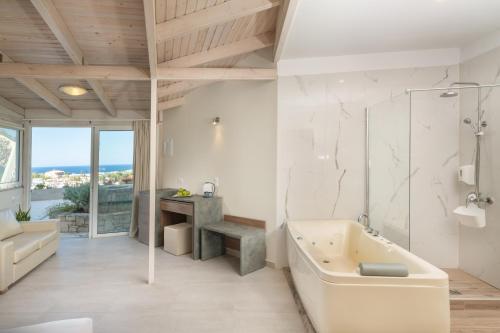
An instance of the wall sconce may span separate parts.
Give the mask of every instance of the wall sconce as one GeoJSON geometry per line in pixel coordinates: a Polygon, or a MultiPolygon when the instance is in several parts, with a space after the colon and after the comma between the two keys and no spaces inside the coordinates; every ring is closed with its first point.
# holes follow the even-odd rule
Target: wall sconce
{"type": "Polygon", "coordinates": [[[215,126],[219,125],[220,121],[220,117],[215,117],[214,119],[213,117],[212,124],[215,126]]]}

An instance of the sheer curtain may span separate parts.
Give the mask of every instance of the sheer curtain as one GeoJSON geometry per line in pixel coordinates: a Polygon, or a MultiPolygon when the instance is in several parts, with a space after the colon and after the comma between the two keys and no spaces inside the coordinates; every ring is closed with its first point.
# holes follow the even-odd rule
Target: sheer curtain
{"type": "Polygon", "coordinates": [[[149,190],[149,171],[150,149],[150,126],[149,121],[133,121],[134,139],[134,164],[133,168],[134,176],[134,192],[132,216],[132,221],[130,225],[129,236],[132,237],[136,236],[138,229],[138,209],[139,191],[149,190]]]}

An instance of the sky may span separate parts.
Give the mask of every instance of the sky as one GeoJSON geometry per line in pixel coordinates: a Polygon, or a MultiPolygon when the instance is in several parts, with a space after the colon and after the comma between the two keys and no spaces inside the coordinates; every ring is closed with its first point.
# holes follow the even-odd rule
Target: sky
{"type": "MultiPolygon", "coordinates": [[[[65,166],[86,166],[90,165],[91,157],[91,129],[74,127],[70,128],[62,128],[32,127],[32,167],[65,166]]],[[[100,136],[100,146],[99,151],[100,158],[99,165],[122,164],[132,164],[133,160],[133,131],[101,131],[100,136]]]]}

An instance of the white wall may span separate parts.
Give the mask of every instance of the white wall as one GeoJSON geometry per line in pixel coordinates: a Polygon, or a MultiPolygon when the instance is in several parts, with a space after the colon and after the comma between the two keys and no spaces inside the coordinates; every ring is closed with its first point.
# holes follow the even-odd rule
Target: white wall
{"type": "Polygon", "coordinates": [[[22,188],[15,188],[17,189],[5,190],[0,190],[0,210],[9,208],[15,211],[17,210],[22,198],[22,188]]]}
{"type": "MultiPolygon", "coordinates": [[[[201,187],[204,181],[213,181],[216,176],[219,180],[218,195],[223,197],[224,213],[239,216],[265,220],[268,230],[274,230],[275,219],[276,121],[276,83],[267,81],[261,82],[228,82],[213,84],[193,91],[186,98],[186,104],[181,107],[164,112],[164,123],[160,131],[160,145],[167,138],[172,138],[174,143],[174,153],[172,157],[162,152],[159,156],[160,187],[175,187],[184,186],[196,193],[201,193],[201,187]],[[216,115],[221,118],[220,126],[213,126],[211,122],[216,115]]],[[[268,244],[268,260],[274,261],[272,252],[269,239],[268,244]]]]}
{"type": "MultiPolygon", "coordinates": [[[[481,169],[480,191],[486,196],[491,196],[497,199],[496,203],[486,208],[486,227],[482,229],[476,229],[460,226],[460,267],[467,272],[495,286],[500,288],[500,173],[500,136],[499,132],[500,124],[500,87],[496,88],[483,88],[481,96],[482,108],[485,112],[483,117],[489,124],[484,130],[483,142],[481,148],[481,169]]],[[[500,83],[500,47],[485,54],[469,60],[462,64],[460,74],[461,81],[474,81],[484,84],[500,83]]],[[[470,164],[474,162],[475,139],[471,129],[463,123],[460,127],[460,164],[470,164]]],[[[477,94],[475,90],[462,91],[460,101],[461,120],[467,117],[475,120],[477,116],[477,94]]],[[[473,191],[472,187],[462,185],[460,198],[462,203],[467,192],[473,191]]]]}
{"type": "MultiPolygon", "coordinates": [[[[447,86],[458,78],[458,66],[415,68],[303,76],[280,77],[278,81],[278,128],[277,221],[281,231],[285,219],[311,219],[346,218],[355,219],[364,211],[365,171],[365,127],[364,108],[385,103],[401,108],[401,112],[409,112],[409,96],[405,94],[405,89],[415,87],[447,86]]],[[[456,170],[457,159],[450,159],[443,169],[442,159],[430,159],[422,152],[432,144],[436,153],[457,153],[459,140],[440,140],[444,136],[457,137],[458,110],[445,112],[435,116],[429,109],[428,113],[414,116],[412,139],[412,150],[418,152],[412,161],[412,196],[421,199],[418,209],[425,207],[426,213],[413,210],[411,223],[419,227],[412,229],[412,242],[415,246],[414,253],[440,266],[453,267],[458,263],[457,225],[450,221],[449,211],[445,214],[438,195],[443,191],[447,192],[446,204],[451,207],[458,203],[449,182],[456,170]],[[441,188],[431,185],[440,177],[446,179],[441,188]],[[444,127],[440,125],[441,120],[447,123],[444,127]],[[435,233],[440,236],[429,237],[435,233]]],[[[277,250],[280,265],[286,263],[283,232],[278,232],[277,250]]],[[[387,179],[388,191],[396,192],[400,184],[387,179]]],[[[387,121],[387,131],[391,131],[393,124],[387,121]]]]}

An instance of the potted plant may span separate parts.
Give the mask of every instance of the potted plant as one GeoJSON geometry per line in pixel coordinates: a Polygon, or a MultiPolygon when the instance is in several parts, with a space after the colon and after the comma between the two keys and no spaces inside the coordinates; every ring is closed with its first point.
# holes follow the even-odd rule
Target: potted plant
{"type": "Polygon", "coordinates": [[[19,222],[26,222],[31,220],[30,209],[29,209],[26,211],[22,210],[20,205],[19,204],[19,208],[16,213],[16,220],[19,222]]]}

